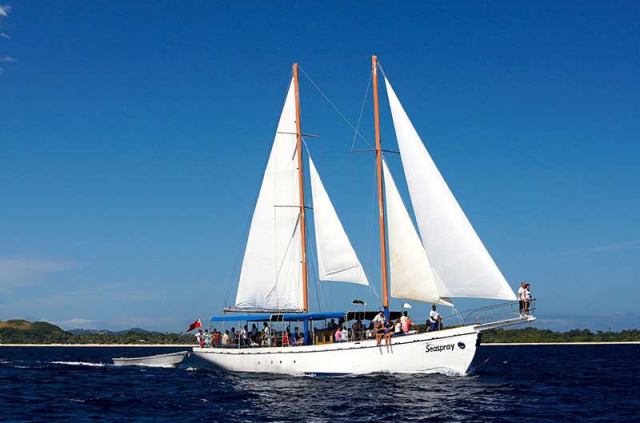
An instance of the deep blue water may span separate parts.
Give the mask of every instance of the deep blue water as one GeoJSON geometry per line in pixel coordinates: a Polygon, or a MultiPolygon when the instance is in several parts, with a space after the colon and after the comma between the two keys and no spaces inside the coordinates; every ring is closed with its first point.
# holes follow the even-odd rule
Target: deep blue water
{"type": "Polygon", "coordinates": [[[575,346],[481,346],[474,363],[475,368],[468,376],[424,375],[378,375],[335,377],[293,377],[247,374],[233,374],[217,371],[195,357],[190,357],[178,368],[115,367],[108,364],[110,357],[144,355],[181,350],[185,348],[102,348],[0,347],[0,421],[169,421],[311,421],[315,422],[334,421],[365,422],[377,421],[516,422],[593,422],[640,422],[640,345],[575,346]]]}

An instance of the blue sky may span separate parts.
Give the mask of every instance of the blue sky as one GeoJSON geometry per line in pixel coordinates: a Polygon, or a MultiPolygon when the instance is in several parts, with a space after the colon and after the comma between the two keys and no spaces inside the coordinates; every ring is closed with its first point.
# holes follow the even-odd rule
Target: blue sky
{"type": "MultiPolygon", "coordinates": [[[[357,121],[370,72],[370,54],[377,54],[402,103],[470,220],[512,286],[526,278],[539,303],[539,327],[617,329],[640,327],[637,297],[640,278],[639,173],[640,145],[640,5],[636,2],[369,2],[280,3],[267,8],[251,2],[95,2],[8,1],[0,6],[0,318],[44,319],[69,327],[121,328],[136,326],[179,332],[194,318],[212,316],[235,298],[237,267],[293,62],[298,62],[351,122],[357,121]]],[[[303,131],[322,136],[309,142],[310,152],[372,282],[379,284],[376,226],[371,223],[372,155],[350,153],[353,132],[304,77],[301,82],[303,131]]],[[[355,296],[376,303],[373,294],[345,284],[312,284],[312,307],[342,308],[355,296]]],[[[386,148],[397,148],[383,93],[382,136],[386,148]]],[[[360,127],[364,137],[374,139],[370,94],[360,127]]],[[[388,156],[393,173],[401,175],[398,156],[388,156]]],[[[416,317],[426,316],[426,306],[414,304],[416,317]]],[[[398,182],[408,204],[406,186],[398,182]]],[[[461,307],[480,304],[461,300],[461,307]]]]}

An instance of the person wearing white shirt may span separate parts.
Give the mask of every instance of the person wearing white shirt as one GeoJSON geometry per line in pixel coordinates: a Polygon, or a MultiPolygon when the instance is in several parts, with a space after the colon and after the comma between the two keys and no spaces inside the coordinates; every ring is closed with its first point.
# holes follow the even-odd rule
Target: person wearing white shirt
{"type": "Polygon", "coordinates": [[[347,326],[346,328],[346,325],[342,327],[341,334],[342,341],[344,342],[348,341],[349,336],[347,326]]]}
{"type": "Polygon", "coordinates": [[[384,313],[383,311],[380,311],[379,314],[374,317],[371,322],[375,325],[378,322],[384,323],[385,318],[384,313]]]}
{"type": "Polygon", "coordinates": [[[262,337],[263,341],[263,345],[267,346],[271,346],[271,332],[269,327],[267,323],[265,321],[264,323],[264,327],[262,337]]]}
{"type": "Polygon", "coordinates": [[[520,288],[518,290],[519,309],[519,313],[520,317],[522,317],[525,309],[526,299],[527,301],[526,294],[526,282],[523,281],[520,288]]]}
{"type": "Polygon", "coordinates": [[[436,310],[436,305],[432,305],[432,310],[430,311],[429,324],[429,329],[433,331],[434,330],[440,330],[441,328],[441,318],[439,314],[436,310]]]}

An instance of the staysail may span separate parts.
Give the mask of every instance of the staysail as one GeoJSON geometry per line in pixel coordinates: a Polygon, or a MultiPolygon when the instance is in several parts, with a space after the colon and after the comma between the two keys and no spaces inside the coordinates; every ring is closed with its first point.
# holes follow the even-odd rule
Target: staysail
{"type": "Polygon", "coordinates": [[[385,77],[386,87],[402,161],[413,207],[424,247],[428,255],[436,281],[445,286],[451,297],[464,297],[515,300],[516,296],[481,241],[445,182],[400,103],[388,80],[385,77]]]}
{"type": "Polygon", "coordinates": [[[300,204],[296,149],[297,142],[296,132],[295,92],[293,78],[290,84],[261,186],[250,228],[241,271],[235,306],[240,309],[303,310],[303,289],[301,259],[301,243],[299,225],[300,204]]]}
{"type": "Polygon", "coordinates": [[[386,163],[383,160],[384,185],[386,201],[391,286],[391,295],[396,298],[451,305],[448,301],[441,297],[436,284],[427,255],[412,222],[408,212],[405,207],[386,163]]]}
{"type": "Polygon", "coordinates": [[[313,211],[317,254],[320,280],[347,282],[365,285],[369,284],[362,266],[348,238],[326,191],[313,162],[309,156],[309,165],[313,204],[313,211]]]}

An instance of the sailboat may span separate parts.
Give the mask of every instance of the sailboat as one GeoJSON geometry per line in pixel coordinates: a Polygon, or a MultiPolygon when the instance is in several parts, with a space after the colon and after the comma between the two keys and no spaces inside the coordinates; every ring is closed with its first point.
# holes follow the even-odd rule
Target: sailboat
{"type": "MultiPolygon", "coordinates": [[[[293,65],[291,79],[252,218],[240,274],[235,306],[224,309],[224,315],[211,317],[212,325],[232,324],[241,329],[256,326],[266,329],[261,339],[243,335],[231,344],[192,349],[195,355],[225,370],[290,374],[361,374],[379,372],[417,373],[442,372],[466,373],[472,362],[484,330],[535,321],[532,306],[527,315],[518,314],[516,296],[473,228],[441,175],[401,104],[384,72],[383,76],[402,163],[417,224],[417,231],[384,158],[381,146],[378,89],[378,59],[372,56],[372,73],[375,125],[375,149],[382,291],[381,310],[386,319],[396,320],[401,312],[389,310],[389,297],[450,306],[454,298],[481,298],[505,301],[497,305],[458,315],[459,322],[438,330],[394,336],[389,347],[354,331],[337,343],[329,319],[336,319],[347,327],[350,321],[372,320],[379,312],[313,312],[309,310],[307,243],[303,148],[297,63],[293,65]],[[301,327],[303,335],[292,343],[284,333],[291,326],[301,327]]],[[[369,280],[340,221],[310,155],[308,165],[311,189],[319,279],[369,285],[369,280]]]]}

